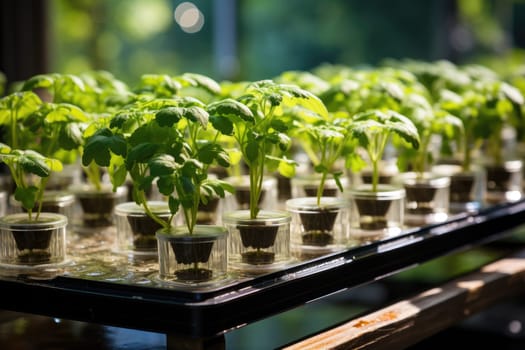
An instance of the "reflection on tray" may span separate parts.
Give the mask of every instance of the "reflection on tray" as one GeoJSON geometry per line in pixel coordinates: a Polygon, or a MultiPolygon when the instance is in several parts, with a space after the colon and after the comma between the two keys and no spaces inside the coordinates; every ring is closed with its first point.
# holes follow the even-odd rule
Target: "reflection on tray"
{"type": "MultiPolygon", "coordinates": [[[[251,275],[235,270],[230,271],[226,277],[204,284],[181,283],[159,279],[158,256],[150,254],[135,254],[129,251],[123,252],[111,247],[117,247],[115,240],[117,236],[115,227],[109,227],[103,230],[95,230],[91,232],[73,232],[68,235],[67,247],[68,255],[64,263],[51,266],[39,266],[33,267],[10,265],[1,269],[2,275],[8,277],[25,277],[36,280],[50,279],[58,276],[82,280],[124,285],[149,287],[166,290],[179,290],[197,294],[226,292],[246,285],[271,284],[293,281],[299,279],[349,264],[356,260],[368,258],[401,248],[408,247],[431,237],[447,234],[511,214],[517,215],[524,211],[524,200],[513,203],[504,203],[485,208],[475,213],[462,213],[450,216],[448,220],[438,224],[407,228],[399,235],[392,237],[368,237],[360,239],[350,239],[344,249],[335,250],[307,259],[301,259],[302,255],[296,255],[279,269],[262,274],[251,275]]],[[[517,225],[518,221],[514,223],[509,219],[510,225],[517,225]]]]}

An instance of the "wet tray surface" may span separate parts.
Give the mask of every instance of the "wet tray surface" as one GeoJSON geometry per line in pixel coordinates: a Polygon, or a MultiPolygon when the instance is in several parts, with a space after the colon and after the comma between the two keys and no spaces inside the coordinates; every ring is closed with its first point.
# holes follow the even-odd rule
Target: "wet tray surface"
{"type": "Polygon", "coordinates": [[[158,277],[158,263],[153,260],[134,260],[127,256],[100,249],[83,250],[83,254],[72,253],[62,273],[52,279],[38,279],[23,275],[0,276],[0,287],[5,295],[13,295],[9,298],[1,298],[0,307],[6,309],[111,325],[192,336],[211,336],[287,310],[328,294],[357,286],[443,255],[503,237],[512,229],[525,222],[525,200],[484,209],[475,214],[460,214],[441,224],[405,230],[401,235],[379,241],[365,242],[355,242],[346,250],[306,261],[297,261],[278,271],[257,276],[232,275],[220,284],[195,289],[161,281],[158,277]]]}

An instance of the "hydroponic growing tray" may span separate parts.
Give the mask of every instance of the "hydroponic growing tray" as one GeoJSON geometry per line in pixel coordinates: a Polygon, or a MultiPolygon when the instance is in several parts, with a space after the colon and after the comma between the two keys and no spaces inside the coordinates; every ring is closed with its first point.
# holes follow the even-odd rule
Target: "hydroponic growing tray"
{"type": "Polygon", "coordinates": [[[281,270],[257,276],[233,276],[223,283],[198,289],[190,289],[160,281],[157,277],[155,262],[135,260],[104,250],[75,254],[64,268],[64,272],[53,278],[38,279],[33,276],[7,274],[0,277],[0,289],[3,295],[0,302],[0,308],[75,320],[195,337],[207,337],[223,333],[229,330],[290,309],[326,295],[373,281],[398,271],[449,253],[485,243],[508,235],[509,230],[525,223],[525,199],[516,202],[496,205],[473,214],[459,214],[440,224],[405,230],[401,235],[374,242],[357,242],[346,250],[306,261],[295,262],[281,270]]]}

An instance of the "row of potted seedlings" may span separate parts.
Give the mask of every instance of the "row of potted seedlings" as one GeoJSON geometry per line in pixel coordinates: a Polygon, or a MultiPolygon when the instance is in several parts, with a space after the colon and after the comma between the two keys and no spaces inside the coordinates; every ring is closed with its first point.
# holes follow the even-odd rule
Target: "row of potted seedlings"
{"type": "Polygon", "coordinates": [[[77,76],[61,74],[38,75],[24,82],[19,90],[0,99],[0,123],[4,129],[0,158],[7,166],[15,188],[6,214],[0,220],[0,264],[8,271],[53,271],[67,262],[68,256],[83,255],[93,247],[138,257],[158,259],[158,275],[162,281],[191,287],[213,285],[237,275],[256,275],[279,269],[291,263],[401,233],[404,228],[445,221],[450,213],[479,210],[484,205],[521,199],[522,160],[501,158],[504,140],[510,148],[517,139],[501,137],[520,128],[523,98],[519,90],[486,69],[455,66],[448,62],[404,61],[364,70],[343,66],[323,65],[312,71],[287,71],[272,80],[219,83],[201,74],[187,73],[177,76],[145,74],[133,90],[106,72],[93,72],[77,76]],[[503,186],[494,177],[496,164],[508,172],[503,186]],[[288,179],[291,192],[277,191],[277,179],[288,179]],[[474,160],[480,155],[491,156],[491,164],[474,160]],[[26,213],[10,214],[16,202],[26,213]],[[59,198],[63,200],[54,210],[49,205],[59,198]]]}

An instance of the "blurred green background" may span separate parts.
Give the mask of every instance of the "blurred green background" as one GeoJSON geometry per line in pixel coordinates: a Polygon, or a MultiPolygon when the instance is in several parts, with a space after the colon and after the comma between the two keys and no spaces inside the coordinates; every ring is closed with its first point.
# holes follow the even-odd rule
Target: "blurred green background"
{"type": "Polygon", "coordinates": [[[424,1],[346,0],[319,1],[315,0],[222,0],[218,1],[206,0],[185,1],[171,0],[23,0],[3,2],[0,68],[10,81],[25,79],[44,70],[48,72],[77,73],[92,69],[106,69],[125,82],[132,83],[143,73],[179,74],[183,72],[197,72],[221,80],[252,80],[269,78],[287,70],[308,70],[324,62],[352,65],[375,65],[387,58],[411,58],[428,60],[447,59],[457,63],[477,60],[500,70],[525,61],[521,48],[525,46],[525,28],[519,24],[525,22],[525,0],[428,0],[424,1]],[[28,64],[11,56],[40,55],[44,63],[28,64]],[[36,41],[45,41],[38,52],[34,47],[21,51],[20,46],[36,45],[36,41]],[[32,39],[17,33],[22,30],[36,32],[32,39]],[[35,24],[34,16],[42,16],[42,25],[35,24]],[[20,3],[26,3],[25,10],[20,9],[20,3]]]}
{"type": "Polygon", "coordinates": [[[210,75],[217,79],[264,79],[291,69],[309,69],[324,62],[354,65],[363,64],[376,64],[385,58],[449,59],[457,62],[482,59],[492,56],[508,56],[525,34],[519,23],[525,23],[525,1],[460,0],[456,1],[428,0],[424,1],[344,0],[321,1],[313,0],[249,0],[193,1],[196,11],[189,7],[185,10],[188,23],[192,23],[191,13],[199,13],[203,27],[188,31],[175,20],[174,12],[184,1],[162,0],[120,0],[114,1],[92,0],[57,0],[52,3],[53,42],[57,45],[51,62],[54,71],[75,72],[91,68],[109,70],[128,82],[145,72],[160,71],[173,74],[192,71],[210,75]]]}

